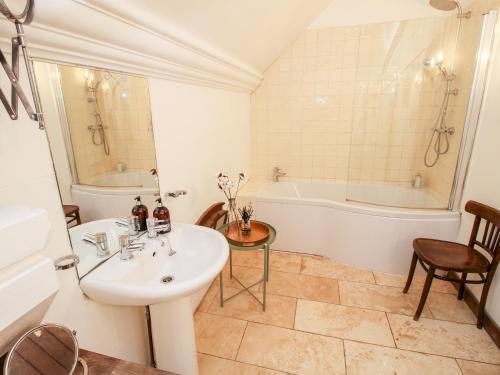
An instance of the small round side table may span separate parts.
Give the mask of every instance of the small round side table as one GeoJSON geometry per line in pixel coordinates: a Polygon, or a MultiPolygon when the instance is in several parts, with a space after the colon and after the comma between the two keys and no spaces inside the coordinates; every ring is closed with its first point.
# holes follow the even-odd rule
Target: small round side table
{"type": "MultiPolygon", "coordinates": [[[[219,276],[220,282],[220,305],[222,308],[225,302],[246,291],[262,305],[264,312],[266,308],[266,284],[269,278],[269,249],[271,244],[275,241],[276,235],[276,231],[273,226],[267,223],[255,221],[253,221],[265,225],[269,230],[269,236],[264,242],[257,245],[251,245],[253,241],[247,246],[239,246],[232,243],[228,240],[230,251],[229,257],[230,263],[230,278],[233,279],[243,287],[239,292],[224,300],[223,291],[223,271],[221,271],[219,276]],[[242,282],[233,275],[232,264],[232,250],[242,251],[261,250],[261,248],[264,252],[264,265],[263,278],[249,286],[245,286],[242,282]],[[263,284],[263,290],[262,301],[250,291],[250,288],[262,282],[263,284]]],[[[217,229],[225,236],[227,229],[231,223],[227,223],[217,229]]]]}

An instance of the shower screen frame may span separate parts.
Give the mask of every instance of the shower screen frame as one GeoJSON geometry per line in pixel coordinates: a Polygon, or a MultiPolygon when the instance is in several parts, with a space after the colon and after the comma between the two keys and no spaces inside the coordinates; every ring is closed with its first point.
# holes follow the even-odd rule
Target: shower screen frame
{"type": "Polygon", "coordinates": [[[462,136],[460,144],[457,162],[448,205],[448,210],[459,210],[461,203],[469,165],[479,122],[484,94],[490,63],[490,59],[493,48],[495,29],[498,17],[498,10],[493,10],[483,13],[483,20],[478,48],[476,56],[476,63],[470,92],[468,102],[467,109],[462,136]]]}

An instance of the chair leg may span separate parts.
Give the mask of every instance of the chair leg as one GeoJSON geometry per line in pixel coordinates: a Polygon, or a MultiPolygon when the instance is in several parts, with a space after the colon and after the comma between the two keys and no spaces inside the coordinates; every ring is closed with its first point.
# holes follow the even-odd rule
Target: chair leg
{"type": "Polygon", "coordinates": [[[411,285],[415,270],[417,263],[417,256],[415,252],[414,251],[410,267],[406,284],[403,290],[403,293],[407,293],[411,285]]]}
{"type": "Polygon", "coordinates": [[[465,284],[467,277],[467,273],[463,272],[461,276],[461,280],[459,289],[458,296],[457,295],[458,300],[462,300],[464,296],[465,288],[465,284]]]}
{"type": "Polygon", "coordinates": [[[419,318],[422,312],[425,305],[428,294],[434,277],[435,269],[431,267],[429,267],[429,268],[422,293],[419,304],[416,311],[414,316],[414,320],[417,321],[419,318]]]}

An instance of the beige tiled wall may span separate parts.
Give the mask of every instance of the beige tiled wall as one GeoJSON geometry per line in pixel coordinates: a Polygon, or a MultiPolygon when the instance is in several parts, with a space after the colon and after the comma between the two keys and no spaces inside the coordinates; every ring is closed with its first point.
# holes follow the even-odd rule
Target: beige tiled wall
{"type": "MultiPolygon", "coordinates": [[[[269,178],[273,167],[280,166],[293,178],[344,179],[385,183],[407,183],[418,173],[422,174],[425,183],[445,196],[451,182],[448,177],[443,184],[440,174],[453,175],[470,81],[470,72],[458,79],[460,95],[450,103],[450,125],[460,128],[452,140],[450,154],[438,162],[441,166],[432,173],[423,164],[423,157],[444,93],[444,81],[437,70],[424,67],[423,60],[442,54],[448,67],[454,59],[455,34],[457,25],[456,17],[404,21],[358,26],[307,30],[266,72],[262,83],[252,96],[252,173],[257,178],[269,178]]],[[[477,35],[475,26],[467,26],[466,31],[467,47],[458,50],[468,58],[457,61],[457,75],[471,67],[470,55],[477,35]]],[[[477,17],[469,23],[478,25],[477,17]]]]}
{"type": "MultiPolygon", "coordinates": [[[[70,130],[78,177],[81,183],[85,183],[94,176],[116,170],[118,162],[122,162],[130,170],[144,169],[148,170],[156,167],[155,151],[150,111],[148,83],[145,78],[115,73],[109,74],[102,71],[92,70],[69,66],[60,66],[61,82],[66,111],[70,130]],[[110,155],[105,154],[103,146],[93,145],[91,135],[88,126],[97,124],[94,116],[95,104],[89,101],[87,77],[91,72],[94,76],[94,81],[102,80],[97,90],[99,110],[105,127],[106,136],[110,147],[110,155]]],[[[101,139],[96,133],[96,141],[101,139]]]]}

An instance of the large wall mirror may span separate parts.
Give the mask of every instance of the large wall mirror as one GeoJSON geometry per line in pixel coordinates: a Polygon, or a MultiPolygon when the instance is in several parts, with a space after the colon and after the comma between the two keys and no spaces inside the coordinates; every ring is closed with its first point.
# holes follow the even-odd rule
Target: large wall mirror
{"type": "Polygon", "coordinates": [[[140,196],[145,206],[154,207],[154,200],[159,196],[154,139],[151,117],[148,82],[146,78],[105,69],[59,64],[42,61],[33,61],[45,119],[47,132],[62,202],[68,224],[73,250],[80,258],[78,273],[80,278],[118,251],[118,236],[128,228],[120,224],[114,219],[129,216],[134,203],[134,198],[140,196]],[[92,236],[98,231],[107,233],[107,251],[97,255],[92,236]],[[81,225],[90,222],[96,226],[81,225]]]}

